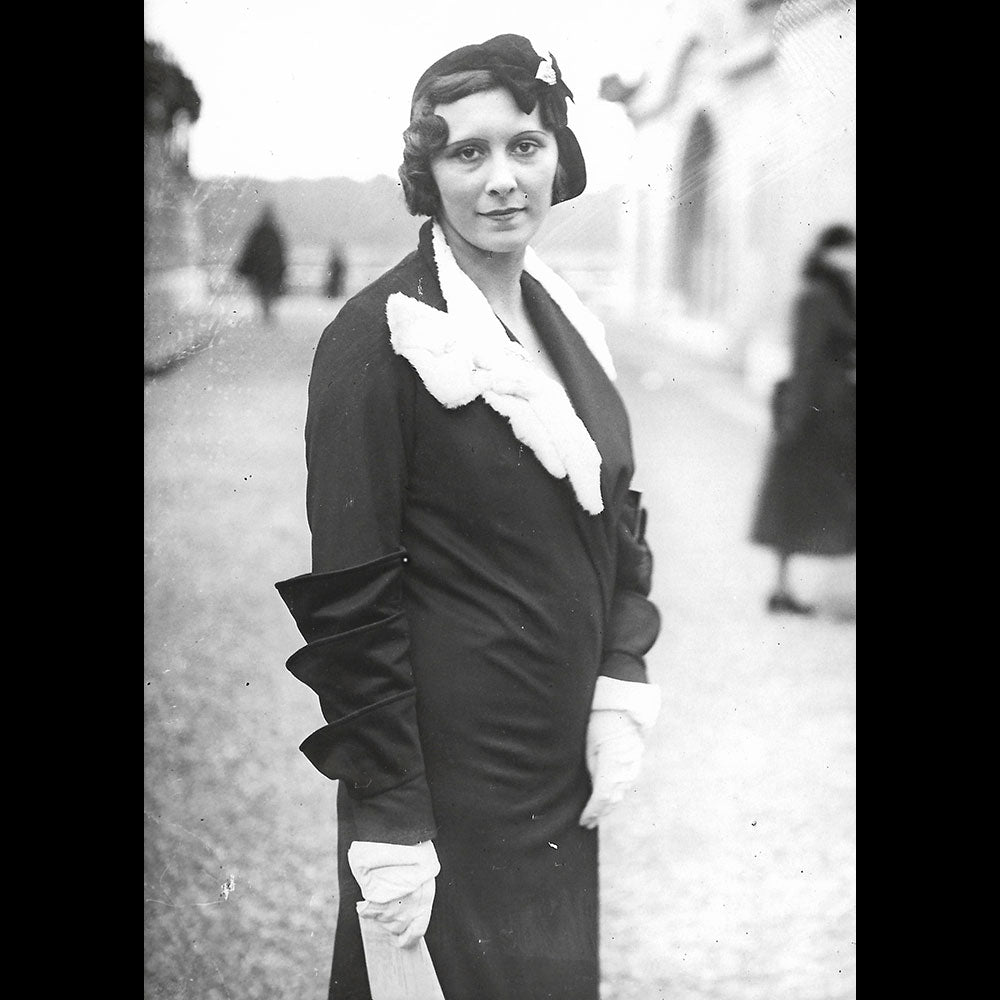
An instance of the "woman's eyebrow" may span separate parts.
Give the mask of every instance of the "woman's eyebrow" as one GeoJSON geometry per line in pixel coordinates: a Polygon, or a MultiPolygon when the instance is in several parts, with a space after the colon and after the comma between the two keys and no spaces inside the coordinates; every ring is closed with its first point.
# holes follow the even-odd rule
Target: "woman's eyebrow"
{"type": "Polygon", "coordinates": [[[448,143],[442,150],[446,151],[456,148],[464,146],[488,141],[478,136],[473,135],[468,137],[458,139],[448,143]]]}
{"type": "MultiPolygon", "coordinates": [[[[443,148],[446,151],[454,148],[477,143],[488,143],[492,140],[484,136],[473,134],[468,136],[451,141],[443,148]]],[[[503,141],[510,142],[526,137],[546,137],[550,134],[543,129],[527,129],[514,133],[503,141]]]]}

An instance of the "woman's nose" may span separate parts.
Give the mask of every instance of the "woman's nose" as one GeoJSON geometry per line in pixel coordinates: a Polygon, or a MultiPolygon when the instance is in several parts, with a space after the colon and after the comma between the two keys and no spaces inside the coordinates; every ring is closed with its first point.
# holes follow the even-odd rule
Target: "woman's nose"
{"type": "Polygon", "coordinates": [[[491,194],[506,197],[517,188],[517,181],[509,159],[505,156],[496,156],[491,163],[491,171],[487,180],[487,191],[491,194]]]}

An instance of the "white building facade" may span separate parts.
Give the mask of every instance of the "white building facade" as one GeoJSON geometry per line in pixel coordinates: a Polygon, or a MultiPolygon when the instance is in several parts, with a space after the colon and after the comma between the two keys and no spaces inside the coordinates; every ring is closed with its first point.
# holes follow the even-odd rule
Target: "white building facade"
{"type": "Polygon", "coordinates": [[[664,4],[660,23],[647,25],[643,73],[634,83],[614,76],[603,81],[602,96],[622,104],[635,129],[635,143],[621,217],[621,309],[626,322],[742,372],[753,387],[764,391],[787,364],[788,312],[802,259],[820,228],[835,221],[856,225],[856,5],[838,0],[677,0],[664,4]]]}

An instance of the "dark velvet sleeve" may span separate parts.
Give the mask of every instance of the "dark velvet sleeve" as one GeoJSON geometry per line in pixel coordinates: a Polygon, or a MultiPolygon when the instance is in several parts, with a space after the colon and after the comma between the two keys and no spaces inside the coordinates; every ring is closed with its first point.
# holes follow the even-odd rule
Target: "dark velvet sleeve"
{"type": "Polygon", "coordinates": [[[400,539],[412,429],[412,376],[392,350],[382,311],[349,302],[321,338],[312,370],[306,426],[307,510],[312,539],[312,571],[276,585],[307,643],[288,659],[287,669],[316,692],[326,724],[307,738],[300,747],[319,772],[342,783],[351,799],[357,839],[412,844],[435,835],[416,718],[407,622],[402,603],[406,556],[400,539]]]}
{"type": "Polygon", "coordinates": [[[625,681],[644,682],[648,680],[644,656],[655,642],[660,630],[660,613],[649,598],[652,582],[652,554],[645,538],[646,511],[641,505],[641,496],[637,491],[629,490],[624,510],[618,522],[618,558],[615,589],[612,601],[610,620],[605,639],[601,674],[625,681]]]}

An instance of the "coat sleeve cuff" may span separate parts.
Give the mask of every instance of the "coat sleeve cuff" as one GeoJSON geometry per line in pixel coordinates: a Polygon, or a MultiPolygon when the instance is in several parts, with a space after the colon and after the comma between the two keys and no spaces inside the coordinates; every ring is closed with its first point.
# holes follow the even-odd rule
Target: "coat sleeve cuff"
{"type": "Polygon", "coordinates": [[[604,675],[598,677],[592,704],[592,711],[611,710],[626,714],[633,719],[645,735],[652,729],[659,713],[661,702],[661,691],[658,685],[620,680],[604,675]]]}
{"type": "Polygon", "coordinates": [[[309,573],[276,583],[275,587],[294,619],[304,639],[310,643],[326,637],[343,633],[388,617],[400,609],[402,584],[400,570],[406,561],[406,549],[397,549],[367,563],[324,573],[309,573]]]}
{"type": "Polygon", "coordinates": [[[412,780],[370,797],[359,800],[348,795],[344,806],[349,809],[353,838],[360,841],[413,845],[433,839],[437,833],[429,792],[424,775],[420,775],[412,780]]]}
{"type": "Polygon", "coordinates": [[[635,591],[621,590],[614,595],[610,620],[605,639],[604,655],[601,672],[624,680],[641,681],[646,680],[645,655],[655,643],[661,627],[661,619],[658,609],[648,598],[635,591]]]}
{"type": "Polygon", "coordinates": [[[413,693],[402,693],[328,724],[310,735],[299,748],[315,767],[328,778],[343,780],[352,798],[361,799],[377,795],[423,774],[423,760],[415,721],[413,693]]]}

